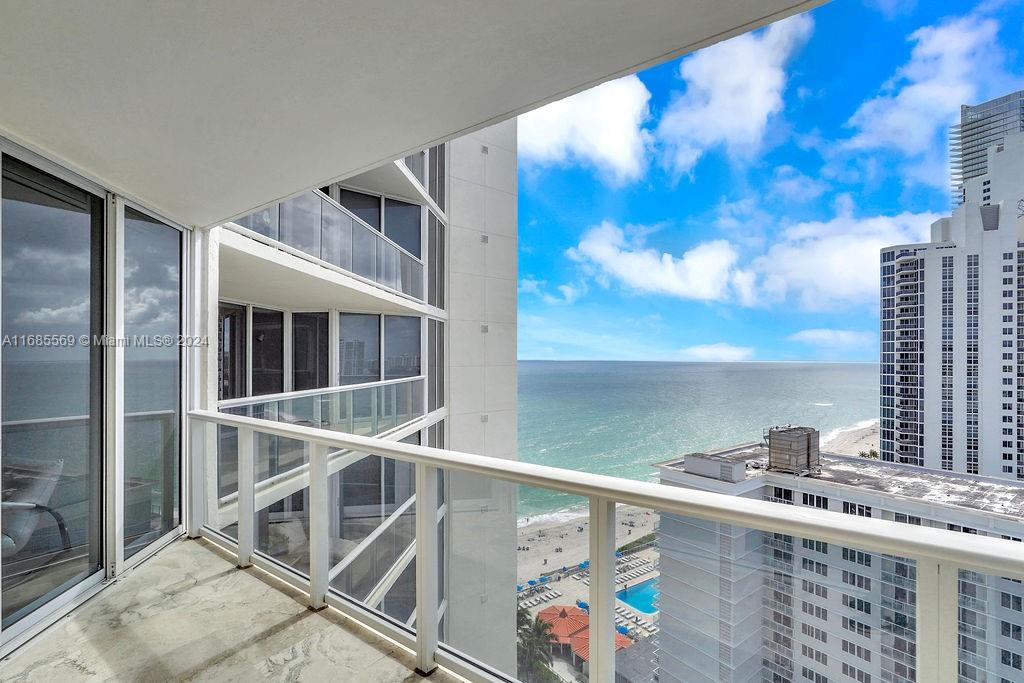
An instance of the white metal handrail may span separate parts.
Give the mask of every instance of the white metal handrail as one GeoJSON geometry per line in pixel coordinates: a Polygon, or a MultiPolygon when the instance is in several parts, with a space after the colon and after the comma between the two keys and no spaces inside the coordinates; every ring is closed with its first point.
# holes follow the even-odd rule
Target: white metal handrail
{"type": "Polygon", "coordinates": [[[341,393],[363,389],[386,386],[425,379],[425,375],[420,375],[353,384],[303,390],[251,396],[220,400],[217,407],[221,409],[252,405],[263,403],[322,395],[341,393]]]}
{"type": "MultiPolygon", "coordinates": [[[[962,568],[1012,578],[1024,578],[1024,543],[895,522],[639,481],[360,436],[209,411],[193,411],[188,414],[195,420],[306,441],[319,451],[344,450],[363,452],[417,464],[417,493],[436,491],[436,472],[445,470],[466,473],[516,484],[551,489],[590,498],[591,633],[590,680],[611,681],[614,677],[614,564],[615,503],[619,503],[748,528],[811,538],[879,553],[905,557],[917,561],[917,669],[919,680],[941,680],[957,671],[957,571],[962,568]]],[[[436,575],[426,575],[436,563],[417,561],[417,587],[434,591],[417,597],[417,661],[425,672],[438,657],[436,624],[424,618],[436,601],[436,575]],[[428,595],[434,602],[420,604],[428,595]]],[[[436,533],[430,533],[420,515],[429,501],[417,500],[417,555],[422,561],[438,553],[436,533]]]]}

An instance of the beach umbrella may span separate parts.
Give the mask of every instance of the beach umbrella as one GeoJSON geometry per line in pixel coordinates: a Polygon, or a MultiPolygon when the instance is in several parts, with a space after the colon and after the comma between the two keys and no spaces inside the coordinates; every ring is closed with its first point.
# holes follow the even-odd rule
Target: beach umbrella
{"type": "Polygon", "coordinates": [[[532,579],[530,580],[528,580],[528,585],[533,586],[537,585],[537,581],[532,579]]]}
{"type": "Polygon", "coordinates": [[[549,577],[545,576],[543,576],[539,578],[540,582],[545,583],[549,581],[549,577]]]}
{"type": "Polygon", "coordinates": [[[629,631],[627,627],[623,626],[617,626],[616,629],[620,634],[627,635],[629,631]]]}
{"type": "Polygon", "coordinates": [[[588,611],[589,611],[589,606],[587,602],[583,601],[578,601],[578,606],[582,609],[588,611]]]}
{"type": "Polygon", "coordinates": [[[520,591],[524,590],[524,586],[520,584],[517,584],[516,588],[517,592],[520,591]]]}
{"type": "Polygon", "coordinates": [[[617,551],[616,553],[616,557],[621,557],[624,555],[623,551],[617,551]]]}
{"type": "Polygon", "coordinates": [[[586,562],[581,562],[578,566],[579,569],[582,569],[586,568],[586,562]]]}

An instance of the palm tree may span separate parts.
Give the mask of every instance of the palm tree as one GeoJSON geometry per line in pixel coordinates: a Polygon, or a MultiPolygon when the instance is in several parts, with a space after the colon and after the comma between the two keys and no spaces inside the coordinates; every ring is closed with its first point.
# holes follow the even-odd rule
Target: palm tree
{"type": "Polygon", "coordinates": [[[552,652],[552,647],[557,642],[549,623],[537,617],[530,621],[529,614],[526,609],[520,608],[517,614],[517,621],[519,625],[517,655],[520,676],[525,683],[541,683],[552,679],[552,673],[548,667],[553,663],[552,652]]]}

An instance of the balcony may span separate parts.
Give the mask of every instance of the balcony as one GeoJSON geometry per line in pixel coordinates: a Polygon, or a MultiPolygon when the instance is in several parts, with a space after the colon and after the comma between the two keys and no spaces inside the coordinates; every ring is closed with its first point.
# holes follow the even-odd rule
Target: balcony
{"type": "Polygon", "coordinates": [[[316,191],[312,191],[237,220],[234,225],[244,230],[246,235],[275,246],[283,246],[292,252],[316,259],[320,263],[419,301],[424,297],[424,265],[422,260],[407,251],[333,200],[316,191]]]}
{"type": "MultiPolygon", "coordinates": [[[[461,585],[449,585],[450,595],[442,595],[439,520],[450,520],[454,501],[443,497],[438,478],[472,477],[482,483],[535,487],[581,496],[589,501],[588,560],[585,571],[574,567],[551,572],[561,581],[556,592],[585,589],[587,621],[580,634],[588,640],[583,669],[592,681],[612,681],[615,671],[615,651],[674,625],[662,619],[648,632],[622,617],[621,597],[616,594],[623,576],[637,576],[633,557],[617,557],[622,524],[617,522],[617,502],[645,508],[661,516],[660,537],[669,540],[661,549],[661,610],[667,609],[674,578],[669,566],[692,561],[702,567],[711,561],[725,583],[741,577],[719,566],[721,558],[693,559],[694,549],[678,552],[672,539],[685,537],[683,526],[719,524],[724,535],[712,543],[715,554],[729,552],[735,535],[743,548],[743,529],[756,533],[795,535],[862,550],[913,572],[900,571],[900,586],[915,589],[916,603],[890,602],[917,619],[885,625],[912,642],[919,680],[948,680],[957,670],[958,568],[993,577],[1024,577],[1024,545],[1010,541],[819,510],[810,516],[804,508],[443,450],[241,415],[194,410],[190,415],[192,431],[192,478],[206,482],[211,465],[225,460],[211,435],[223,429],[236,430],[238,447],[230,454],[238,471],[236,525],[226,534],[213,517],[193,521],[191,533],[220,548],[238,567],[252,566],[271,574],[315,609],[330,607],[391,638],[415,653],[417,669],[427,672],[440,665],[476,681],[517,674],[477,659],[446,640],[438,625],[439,607],[463,598],[461,585]],[[407,465],[415,471],[415,491],[398,514],[410,516],[401,540],[385,540],[391,530],[374,532],[364,542],[343,548],[341,563],[360,564],[356,591],[353,583],[338,582],[339,545],[331,515],[335,507],[333,478],[340,460],[350,464],[372,456],[407,465]],[[258,443],[269,438],[298,442],[307,461],[291,475],[306,494],[297,541],[289,555],[272,555],[263,544],[260,507],[258,443]],[[416,575],[412,611],[408,620],[395,620],[380,600],[401,564],[416,575]],[[370,550],[380,540],[383,547],[372,550],[373,563],[348,558],[370,550]],[[616,635],[616,625],[631,635],[616,635]]],[[[478,517],[487,508],[487,486],[478,504],[467,506],[462,522],[478,517]]],[[[195,507],[210,510],[208,489],[192,490],[195,507]]],[[[662,652],[660,667],[675,666],[679,653],[662,652]]],[[[466,618],[464,613],[452,612],[445,619],[466,618]]],[[[764,563],[765,581],[775,575],[764,563]]],[[[487,554],[478,551],[480,563],[488,563],[487,554]]],[[[917,450],[900,446],[900,454],[917,450]]],[[[514,533],[504,542],[515,543],[514,533]]]]}

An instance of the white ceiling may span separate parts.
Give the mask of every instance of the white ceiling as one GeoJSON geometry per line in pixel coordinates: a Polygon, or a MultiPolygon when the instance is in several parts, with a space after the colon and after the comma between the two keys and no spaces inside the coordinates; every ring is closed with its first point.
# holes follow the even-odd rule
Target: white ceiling
{"type": "Polygon", "coordinates": [[[615,77],[819,4],[825,0],[311,0],[305,2],[233,0],[142,2],[135,0],[92,0],[88,2],[0,0],[0,134],[52,157],[184,224],[212,225],[264,204],[354,173],[615,77]]]}

